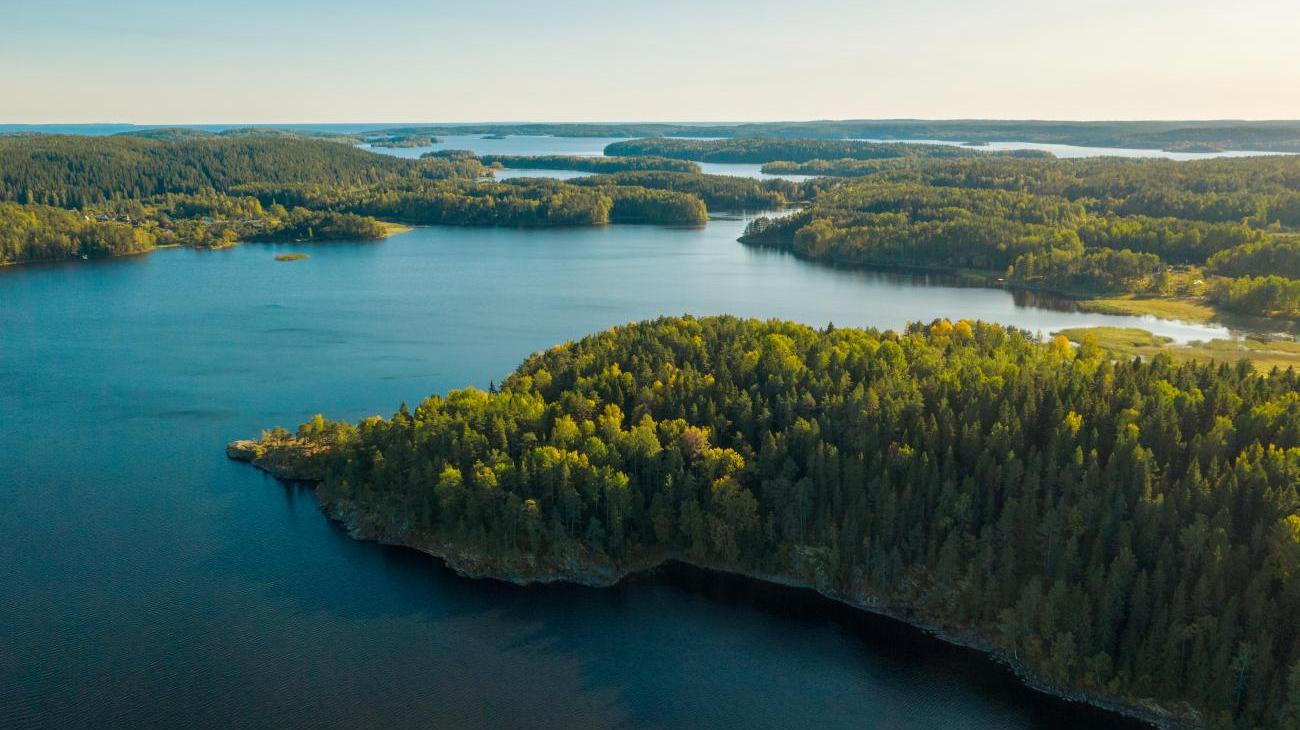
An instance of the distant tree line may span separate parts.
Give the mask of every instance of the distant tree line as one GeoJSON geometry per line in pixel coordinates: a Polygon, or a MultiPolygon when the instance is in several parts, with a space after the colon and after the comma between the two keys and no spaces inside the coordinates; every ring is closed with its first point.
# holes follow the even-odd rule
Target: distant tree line
{"type": "Polygon", "coordinates": [[[399,179],[439,179],[483,174],[476,162],[441,159],[411,160],[376,154],[350,146],[294,137],[214,137],[180,141],[126,136],[99,137],[29,135],[0,137],[0,200],[68,208],[83,208],[115,200],[140,199],[171,193],[226,192],[239,185],[253,183],[307,183],[345,185],[370,184],[399,179]]]}
{"type": "Polygon", "coordinates": [[[715,125],[645,123],[581,124],[556,123],[443,125],[401,128],[385,131],[451,135],[546,135],[564,137],[672,137],[703,138],[762,137],[833,139],[924,140],[977,143],[1000,142],[1023,142],[1198,152],[1233,150],[1300,152],[1300,121],[1089,121],[989,120],[824,120],[801,122],[773,122],[715,125]]]}

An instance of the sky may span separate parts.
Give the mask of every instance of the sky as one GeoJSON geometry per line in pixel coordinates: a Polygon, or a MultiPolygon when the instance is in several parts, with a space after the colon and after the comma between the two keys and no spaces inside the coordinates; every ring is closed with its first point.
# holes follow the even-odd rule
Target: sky
{"type": "Polygon", "coordinates": [[[0,123],[132,122],[149,124],[216,123],[533,121],[739,121],[868,118],[1137,119],[1300,119],[1300,0],[861,0],[857,2],[704,0],[511,2],[503,0],[237,0],[198,2],[143,0],[0,0],[0,123]]]}

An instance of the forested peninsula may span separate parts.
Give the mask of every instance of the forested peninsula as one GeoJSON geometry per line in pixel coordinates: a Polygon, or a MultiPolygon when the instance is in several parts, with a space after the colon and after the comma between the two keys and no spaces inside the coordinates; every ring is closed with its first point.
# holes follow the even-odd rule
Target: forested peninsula
{"type": "Polygon", "coordinates": [[[1300,234],[1300,156],[1281,156],[1185,162],[1099,158],[1069,160],[983,156],[966,159],[884,160],[882,165],[839,160],[817,169],[852,167],[854,176],[841,186],[827,186],[809,207],[789,217],[755,220],[741,241],[781,248],[807,258],[841,264],[948,271],[979,276],[990,282],[1062,293],[1104,310],[1204,319],[1203,311],[1293,322],[1300,317],[1300,234]]]}
{"type": "Polygon", "coordinates": [[[1224,727],[1295,727],[1300,720],[1300,493],[1300,383],[1294,370],[1257,374],[1246,366],[1175,363],[1167,356],[1115,361],[1087,342],[1078,348],[990,324],[942,320],[898,332],[805,326],[788,322],[682,317],[622,326],[530,356],[499,388],[458,390],[355,424],[315,418],[292,432],[277,428],[227,450],[280,476],[315,481],[321,506],[360,537],[411,546],[439,556],[463,573],[522,582],[565,580],[601,585],[669,559],[806,585],[857,606],[894,615],[995,653],[1047,691],[1112,706],[1161,722],[1224,727]]]}

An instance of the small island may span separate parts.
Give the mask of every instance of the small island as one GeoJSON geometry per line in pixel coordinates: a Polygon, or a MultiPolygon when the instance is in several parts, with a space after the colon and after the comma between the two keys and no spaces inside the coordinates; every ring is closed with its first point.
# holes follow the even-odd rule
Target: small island
{"type": "Polygon", "coordinates": [[[373,137],[367,139],[369,146],[377,148],[415,148],[432,146],[441,142],[439,138],[428,135],[416,134],[396,134],[396,135],[373,137]]]}
{"type": "Polygon", "coordinates": [[[306,260],[310,258],[309,254],[303,253],[288,253],[284,254],[278,254],[274,257],[276,261],[283,262],[288,262],[306,260]]]}

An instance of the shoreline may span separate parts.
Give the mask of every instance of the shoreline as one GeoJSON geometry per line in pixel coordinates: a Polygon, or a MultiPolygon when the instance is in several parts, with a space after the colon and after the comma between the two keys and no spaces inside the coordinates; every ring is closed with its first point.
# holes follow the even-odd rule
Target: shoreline
{"type": "MultiPolygon", "coordinates": [[[[145,250],[112,255],[84,258],[76,257],[0,262],[0,268],[36,265],[53,265],[83,262],[115,260],[147,255],[160,250],[182,248],[213,251],[227,249],[248,244],[270,244],[274,245],[293,244],[308,244],[312,245],[335,242],[346,242],[345,238],[334,240],[300,241],[240,240],[227,245],[215,246],[192,246],[182,243],[172,243],[156,245],[145,250]]],[[[414,226],[396,222],[379,220],[384,229],[383,235],[376,239],[352,239],[356,242],[369,242],[385,240],[392,236],[411,231],[414,226]]]]}
{"type": "Polygon", "coordinates": [[[414,550],[434,558],[456,574],[469,579],[498,581],[520,586],[566,583],[592,588],[609,588],[634,575],[650,572],[670,563],[684,564],[698,570],[734,576],[766,584],[807,591],[855,610],[897,621],[948,644],[981,653],[1010,672],[1027,688],[1066,702],[1084,704],[1151,725],[1162,730],[1192,730],[1203,726],[1195,716],[1181,715],[1155,704],[1143,705],[1086,691],[1059,687],[1035,674],[1031,669],[973,629],[947,626],[914,615],[905,607],[859,599],[824,590],[804,580],[779,574],[767,574],[707,563],[668,553],[642,555],[625,565],[579,563],[579,556],[567,556],[560,564],[545,564],[533,557],[513,560],[490,560],[451,543],[422,538],[399,531],[364,525],[349,510],[327,506],[320,497],[320,475],[296,471],[292,464],[268,462],[260,457],[254,440],[236,440],[226,447],[227,458],[247,463],[280,481],[284,486],[309,486],[319,509],[326,518],[341,525],[352,539],[414,550]]]}
{"type": "Polygon", "coordinates": [[[759,240],[746,241],[743,236],[738,241],[743,245],[779,251],[806,262],[849,271],[869,271],[917,276],[936,276],[949,278],[956,286],[993,289],[1049,296],[1071,304],[1079,312],[1116,316],[1150,317],[1160,320],[1187,324],[1221,326],[1240,334],[1272,335],[1277,333],[1300,331],[1300,321],[1284,318],[1238,315],[1197,299],[1185,297],[1156,297],[1125,293],[1095,296],[1029,284],[1014,283],[1004,280],[996,270],[959,269],[898,264],[867,264],[818,259],[799,254],[786,246],[759,240]]]}

